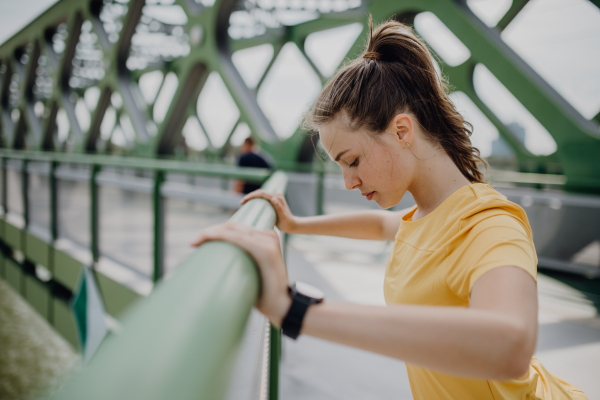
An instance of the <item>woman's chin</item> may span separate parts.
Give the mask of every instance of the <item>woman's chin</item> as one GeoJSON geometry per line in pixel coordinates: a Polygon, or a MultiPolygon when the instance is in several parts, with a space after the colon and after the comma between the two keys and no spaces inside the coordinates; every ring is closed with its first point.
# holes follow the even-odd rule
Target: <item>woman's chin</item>
{"type": "Polygon", "coordinates": [[[389,209],[393,207],[399,203],[402,198],[398,199],[393,199],[382,197],[378,192],[377,194],[377,198],[373,200],[377,203],[380,208],[385,209],[389,209]]]}
{"type": "Polygon", "coordinates": [[[378,199],[374,201],[378,204],[378,206],[383,209],[388,209],[392,207],[398,203],[392,203],[383,199],[378,199]]]}

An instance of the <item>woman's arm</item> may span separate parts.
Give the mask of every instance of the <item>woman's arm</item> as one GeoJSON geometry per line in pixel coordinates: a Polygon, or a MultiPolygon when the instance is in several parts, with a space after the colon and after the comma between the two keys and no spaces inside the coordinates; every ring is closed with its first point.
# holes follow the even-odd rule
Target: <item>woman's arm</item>
{"type": "MultiPolygon", "coordinates": [[[[379,307],[328,302],[310,307],[303,322],[302,333],[404,360],[413,364],[450,374],[482,379],[502,380],[520,377],[526,372],[535,347],[537,332],[537,295],[535,282],[526,272],[519,268],[507,266],[497,268],[484,274],[474,285],[469,308],[398,305],[379,307]]],[[[273,232],[259,231],[237,224],[229,223],[203,231],[194,246],[209,240],[224,240],[239,245],[253,257],[259,267],[263,290],[256,306],[275,325],[279,327],[292,302],[287,291],[288,282],[277,235],[273,232]]]]}
{"type": "Polygon", "coordinates": [[[296,217],[296,225],[291,233],[300,234],[313,234],[335,236],[359,239],[380,240],[388,240],[393,241],[400,224],[402,216],[408,211],[406,210],[393,212],[382,210],[366,210],[356,212],[341,214],[306,217],[296,217]]]}
{"type": "Polygon", "coordinates": [[[283,195],[274,194],[258,190],[249,194],[243,198],[242,204],[251,199],[259,197],[269,200],[277,212],[277,227],[284,232],[292,234],[312,234],[345,237],[358,239],[385,240],[393,241],[403,216],[410,210],[406,209],[400,211],[370,210],[361,211],[344,214],[304,217],[297,217],[292,214],[283,195]]]}
{"type": "MultiPolygon", "coordinates": [[[[309,308],[303,326],[302,333],[400,359],[410,363],[449,374],[482,379],[506,380],[521,377],[527,372],[535,347],[537,332],[537,299],[535,282],[526,272],[519,268],[506,266],[495,269],[483,275],[476,283],[472,291],[470,308],[397,305],[379,307],[327,302],[309,308]]],[[[281,322],[279,314],[274,322],[281,322]]]]}

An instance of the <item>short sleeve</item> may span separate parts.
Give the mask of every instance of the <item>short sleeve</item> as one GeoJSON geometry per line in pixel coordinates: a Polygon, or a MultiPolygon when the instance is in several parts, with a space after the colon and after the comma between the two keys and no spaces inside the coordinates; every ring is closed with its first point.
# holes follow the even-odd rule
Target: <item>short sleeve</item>
{"type": "Polygon", "coordinates": [[[241,156],[238,161],[238,166],[245,167],[249,167],[264,168],[269,169],[270,167],[269,163],[260,155],[255,153],[248,153],[241,156]]]}
{"type": "Polygon", "coordinates": [[[445,272],[446,282],[452,292],[462,299],[468,299],[475,282],[483,275],[493,269],[504,266],[513,266],[523,269],[537,281],[537,259],[533,243],[525,229],[516,218],[508,215],[496,215],[488,218],[476,224],[461,235],[459,234],[454,246],[448,248],[447,268],[445,272]]]}

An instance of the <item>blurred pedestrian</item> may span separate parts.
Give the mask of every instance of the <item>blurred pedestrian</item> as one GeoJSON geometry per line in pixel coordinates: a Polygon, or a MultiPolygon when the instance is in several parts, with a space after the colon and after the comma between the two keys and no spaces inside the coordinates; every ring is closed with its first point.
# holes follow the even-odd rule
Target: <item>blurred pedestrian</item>
{"type": "MultiPolygon", "coordinates": [[[[271,166],[267,160],[257,151],[255,143],[252,137],[248,137],[244,141],[241,147],[241,152],[238,161],[238,166],[243,167],[250,167],[271,169],[271,166]]],[[[239,193],[247,194],[260,188],[262,184],[239,180],[236,183],[234,190],[239,193]]]]}

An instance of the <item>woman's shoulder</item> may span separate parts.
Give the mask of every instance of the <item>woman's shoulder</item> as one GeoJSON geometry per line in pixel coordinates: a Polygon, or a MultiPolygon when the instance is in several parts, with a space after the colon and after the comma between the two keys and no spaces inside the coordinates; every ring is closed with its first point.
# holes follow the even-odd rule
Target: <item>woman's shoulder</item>
{"type": "Polygon", "coordinates": [[[485,227],[496,226],[504,226],[517,229],[522,228],[528,236],[531,236],[531,230],[526,213],[519,205],[509,200],[503,195],[487,184],[470,184],[473,195],[469,200],[469,204],[465,204],[459,212],[461,229],[468,229],[476,226],[480,229],[485,227]]]}

